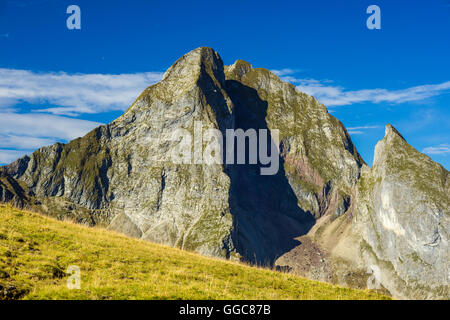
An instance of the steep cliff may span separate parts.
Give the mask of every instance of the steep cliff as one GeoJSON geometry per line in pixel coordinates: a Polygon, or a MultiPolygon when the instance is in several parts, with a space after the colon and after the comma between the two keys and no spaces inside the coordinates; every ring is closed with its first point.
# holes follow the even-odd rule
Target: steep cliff
{"type": "Polygon", "coordinates": [[[355,199],[347,213],[341,216],[327,215],[318,220],[314,227],[304,236],[299,239],[302,244],[281,256],[275,263],[280,267],[285,267],[296,273],[311,278],[359,288],[369,287],[388,292],[398,298],[435,299],[450,299],[449,274],[449,249],[448,244],[450,225],[450,187],[449,172],[444,168],[410,146],[394,127],[387,125],[385,137],[376,146],[373,167],[363,166],[361,176],[354,191],[355,199]]]}
{"type": "Polygon", "coordinates": [[[362,258],[366,265],[374,265],[379,267],[381,272],[379,282],[395,296],[419,298],[449,298],[449,249],[448,245],[450,228],[450,176],[447,170],[410,146],[394,127],[387,125],[385,138],[377,144],[372,168],[364,170],[358,185],[358,195],[356,205],[355,226],[362,236],[361,250],[362,258]]]}
{"type": "Polygon", "coordinates": [[[0,202],[9,203],[16,207],[23,208],[27,203],[29,196],[23,186],[16,180],[0,170],[0,202]]]}

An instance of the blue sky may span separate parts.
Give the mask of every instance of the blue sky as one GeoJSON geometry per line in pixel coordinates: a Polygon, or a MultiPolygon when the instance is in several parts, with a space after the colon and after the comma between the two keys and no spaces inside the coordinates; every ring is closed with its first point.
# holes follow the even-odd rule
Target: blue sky
{"type": "Polygon", "coordinates": [[[285,80],[294,83],[299,89],[315,96],[347,127],[358,149],[368,164],[372,164],[374,145],[384,136],[384,126],[390,122],[402,133],[409,143],[450,169],[450,0],[410,1],[403,0],[291,1],[178,1],[22,0],[0,0],[0,163],[6,163],[41,146],[60,141],[64,142],[83,134],[101,123],[107,123],[118,117],[147,86],[159,80],[163,72],[182,55],[198,46],[209,46],[218,51],[226,65],[238,59],[249,61],[255,67],[264,67],[275,71],[285,80]],[[67,30],[67,7],[73,3],[81,7],[81,30],[67,30]],[[381,30],[368,30],[366,8],[373,3],[381,8],[381,30]]]}

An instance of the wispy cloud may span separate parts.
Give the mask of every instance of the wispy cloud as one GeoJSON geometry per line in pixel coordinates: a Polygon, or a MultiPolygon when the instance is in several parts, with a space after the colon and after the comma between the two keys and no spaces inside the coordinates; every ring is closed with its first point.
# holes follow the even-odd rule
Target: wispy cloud
{"type": "Polygon", "coordinates": [[[355,134],[364,134],[366,130],[371,129],[376,129],[381,128],[381,126],[375,125],[365,125],[365,126],[347,127],[349,134],[357,135],[355,134]]]}
{"type": "Polygon", "coordinates": [[[0,68],[0,107],[10,107],[20,102],[26,102],[38,105],[46,104],[46,108],[37,107],[38,111],[64,115],[77,115],[83,113],[97,113],[115,110],[125,110],[146,87],[161,80],[163,73],[159,72],[147,72],[143,73],[114,75],[110,74],[70,74],[63,72],[37,73],[32,71],[0,68]],[[49,103],[56,107],[48,107],[49,103]]]}
{"type": "Polygon", "coordinates": [[[20,135],[20,136],[8,134],[4,136],[0,135],[0,144],[1,148],[15,148],[28,150],[33,149],[37,149],[43,146],[54,144],[58,140],[56,139],[25,136],[20,135]]]}
{"type": "Polygon", "coordinates": [[[434,155],[443,155],[450,154],[450,144],[439,144],[441,145],[427,147],[422,150],[423,153],[434,155]]]}
{"type": "Polygon", "coordinates": [[[297,86],[297,88],[301,91],[314,96],[322,103],[330,107],[337,106],[341,106],[367,102],[372,103],[383,103],[381,102],[396,104],[408,102],[421,101],[450,91],[450,81],[438,84],[429,84],[417,86],[399,90],[375,89],[367,89],[351,91],[347,91],[341,87],[324,85],[323,83],[308,80],[297,86]]]}
{"type": "Polygon", "coordinates": [[[0,164],[6,164],[10,163],[19,158],[20,158],[25,155],[29,153],[28,152],[23,150],[8,150],[0,149],[0,164]]]}
{"type": "Polygon", "coordinates": [[[346,129],[351,130],[368,129],[376,129],[381,127],[382,126],[374,125],[366,125],[364,126],[349,127],[346,129]]]}
{"type": "Polygon", "coordinates": [[[58,141],[65,142],[84,135],[91,130],[102,123],[54,115],[29,113],[28,114],[8,113],[0,113],[0,164],[8,163],[43,146],[50,145],[58,141]]]}
{"type": "Polygon", "coordinates": [[[340,86],[332,85],[332,81],[328,80],[322,80],[303,78],[299,78],[295,76],[295,70],[286,68],[281,70],[275,70],[282,80],[293,83],[301,91],[317,98],[320,102],[329,107],[349,105],[357,103],[385,103],[398,104],[408,102],[422,101],[431,97],[450,92],[450,81],[437,84],[427,84],[396,90],[390,90],[381,88],[354,90],[347,90],[340,86]],[[281,71],[286,70],[286,72],[281,71]]]}
{"type": "Polygon", "coordinates": [[[101,123],[90,121],[77,119],[61,116],[42,114],[31,114],[0,113],[0,134],[7,135],[18,135],[19,131],[21,136],[44,137],[52,137],[65,140],[70,140],[82,136],[97,126],[101,125],[101,123]]]}
{"type": "Polygon", "coordinates": [[[292,74],[294,74],[300,71],[301,70],[295,69],[285,68],[280,70],[272,69],[271,72],[272,72],[278,76],[281,77],[292,74]]]}

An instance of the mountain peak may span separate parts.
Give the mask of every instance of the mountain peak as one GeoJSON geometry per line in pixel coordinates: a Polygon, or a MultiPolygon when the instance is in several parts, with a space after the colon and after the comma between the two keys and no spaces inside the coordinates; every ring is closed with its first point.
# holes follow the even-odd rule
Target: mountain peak
{"type": "Polygon", "coordinates": [[[231,65],[226,67],[226,69],[227,73],[232,74],[236,78],[240,79],[251,70],[253,69],[252,65],[249,63],[243,60],[237,59],[234,64],[231,65]]]}
{"type": "Polygon", "coordinates": [[[359,230],[362,239],[361,252],[366,265],[376,264],[380,260],[389,263],[390,268],[380,268],[379,282],[395,296],[400,298],[439,299],[448,298],[448,285],[443,285],[447,279],[448,251],[448,232],[450,225],[450,196],[449,172],[436,162],[407,143],[403,137],[392,125],[387,124],[385,138],[376,143],[373,167],[363,172],[359,181],[355,207],[358,217],[355,230],[359,230]]]}
{"type": "MultiPolygon", "coordinates": [[[[225,84],[225,77],[223,61],[217,52],[209,47],[199,47],[187,53],[180,58],[165,72],[161,81],[147,88],[135,101],[122,116],[115,120],[114,123],[118,123],[122,121],[126,123],[134,121],[136,112],[140,113],[151,106],[153,101],[163,101],[167,105],[173,105],[175,100],[186,93],[199,87],[204,88],[222,88],[225,84]]],[[[174,115],[183,113],[183,111],[177,114],[173,108],[174,115]]]]}
{"type": "Polygon", "coordinates": [[[397,154],[401,150],[410,150],[410,145],[406,141],[406,140],[402,135],[395,127],[388,123],[385,127],[385,134],[384,138],[377,143],[375,147],[373,165],[380,164],[385,165],[387,158],[395,156],[391,154],[394,149],[397,154]]]}
{"type": "Polygon", "coordinates": [[[201,71],[205,71],[222,83],[225,78],[223,68],[223,62],[219,54],[210,47],[200,47],[189,52],[177,60],[165,73],[162,80],[165,80],[171,78],[179,79],[194,76],[198,77],[201,71]]]}
{"type": "Polygon", "coordinates": [[[406,140],[399,132],[395,127],[390,124],[387,124],[385,128],[385,137],[389,138],[390,137],[399,137],[403,140],[406,141],[406,140]]]}

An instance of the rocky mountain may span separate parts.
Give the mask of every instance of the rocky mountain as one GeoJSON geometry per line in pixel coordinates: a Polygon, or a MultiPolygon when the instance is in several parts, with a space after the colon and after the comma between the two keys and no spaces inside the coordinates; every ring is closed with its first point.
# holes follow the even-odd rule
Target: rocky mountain
{"type": "Polygon", "coordinates": [[[397,296],[421,298],[449,298],[449,264],[450,258],[448,245],[450,232],[450,176],[447,170],[410,146],[394,127],[387,125],[385,138],[377,144],[372,168],[363,170],[363,174],[358,184],[358,198],[356,204],[355,224],[362,236],[361,244],[363,261],[368,265],[378,265],[380,269],[380,281],[390,292],[397,296]]]}
{"type": "Polygon", "coordinates": [[[3,179],[10,181],[7,188],[0,186],[1,201],[31,197],[40,210],[62,219],[70,218],[89,225],[101,225],[134,237],[196,251],[208,255],[243,260],[262,265],[273,265],[314,278],[355,286],[363,286],[370,275],[366,268],[376,263],[381,270],[382,286],[398,297],[448,297],[447,273],[449,196],[448,171],[415,150],[389,125],[386,137],[377,146],[374,164],[370,170],[358,153],[343,125],[314,98],[301,92],[266,69],[252,67],[249,63],[239,60],[230,66],[224,66],[220,57],[213,49],[202,47],[188,53],[167,70],[162,81],[146,89],[126,112],[116,120],[68,143],[45,147],[2,168],[3,179]],[[248,134],[244,164],[230,163],[226,157],[239,151],[239,139],[227,134],[239,129],[248,134]],[[251,162],[252,138],[260,143],[254,150],[263,155],[261,141],[269,142],[269,153],[275,155],[270,163],[261,158],[251,162]],[[221,161],[205,164],[206,151],[221,161]],[[275,172],[264,174],[272,164],[280,166],[275,172]],[[175,134],[180,132],[189,134],[193,141],[175,134]],[[1,191],[15,189],[12,185],[21,186],[20,192],[1,191]],[[215,131],[215,139],[207,136],[215,131]]]}
{"type": "Polygon", "coordinates": [[[27,201],[28,197],[29,197],[27,193],[18,181],[14,179],[0,170],[0,202],[10,203],[15,206],[22,208],[24,207],[27,201]]]}
{"type": "Polygon", "coordinates": [[[310,278],[333,282],[360,288],[369,287],[383,290],[399,298],[434,299],[446,299],[450,298],[449,276],[449,249],[448,244],[450,225],[450,176],[447,170],[410,146],[394,127],[387,125],[385,137],[376,146],[372,168],[363,165],[360,178],[355,189],[355,199],[346,215],[340,217],[329,215],[319,219],[307,235],[300,238],[303,244],[282,255],[276,262],[278,266],[291,268],[294,272],[310,278]]]}

